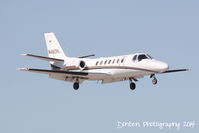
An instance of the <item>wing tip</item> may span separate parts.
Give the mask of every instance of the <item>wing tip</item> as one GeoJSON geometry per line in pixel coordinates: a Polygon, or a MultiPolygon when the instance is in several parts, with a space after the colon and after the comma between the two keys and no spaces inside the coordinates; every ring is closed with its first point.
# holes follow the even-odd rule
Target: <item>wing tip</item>
{"type": "Polygon", "coordinates": [[[27,56],[29,54],[21,54],[21,56],[27,56]]]}
{"type": "Polygon", "coordinates": [[[17,70],[22,71],[28,71],[30,69],[26,68],[17,68],[17,70]]]}

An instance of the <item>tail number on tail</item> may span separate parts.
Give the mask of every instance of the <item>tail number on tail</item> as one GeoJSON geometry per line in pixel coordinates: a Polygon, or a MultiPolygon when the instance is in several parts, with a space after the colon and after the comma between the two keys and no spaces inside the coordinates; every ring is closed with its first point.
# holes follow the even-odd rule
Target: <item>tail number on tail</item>
{"type": "Polygon", "coordinates": [[[51,54],[59,54],[60,53],[59,49],[51,49],[53,50],[48,50],[48,53],[51,54]]]}

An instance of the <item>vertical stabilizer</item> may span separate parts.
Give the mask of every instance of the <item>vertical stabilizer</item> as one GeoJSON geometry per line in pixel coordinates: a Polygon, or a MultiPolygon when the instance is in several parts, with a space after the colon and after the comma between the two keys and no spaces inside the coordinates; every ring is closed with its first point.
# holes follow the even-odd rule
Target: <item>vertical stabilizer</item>
{"type": "Polygon", "coordinates": [[[46,33],[44,34],[47,47],[48,56],[52,58],[63,59],[67,58],[66,57],[66,56],[63,51],[54,33],[52,32],[48,33],[46,33]]]}

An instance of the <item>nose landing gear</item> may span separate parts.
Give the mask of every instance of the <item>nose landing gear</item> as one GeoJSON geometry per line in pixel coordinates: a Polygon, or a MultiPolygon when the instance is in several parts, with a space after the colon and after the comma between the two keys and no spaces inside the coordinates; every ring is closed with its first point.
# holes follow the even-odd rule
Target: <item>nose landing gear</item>
{"type": "Polygon", "coordinates": [[[152,82],[155,86],[157,84],[157,80],[154,76],[154,80],[153,78],[152,82]]]}
{"type": "Polygon", "coordinates": [[[149,77],[154,79],[151,80],[153,81],[152,82],[155,86],[157,83],[157,77],[156,79],[155,74],[153,74],[149,77]]]}
{"type": "MultiPolygon", "coordinates": [[[[136,88],[136,84],[134,83],[131,78],[129,79],[130,83],[130,89],[133,90],[136,88]]],[[[136,79],[132,79],[135,81],[138,81],[136,79]]]]}
{"type": "Polygon", "coordinates": [[[136,84],[133,82],[131,82],[130,85],[130,89],[133,90],[136,88],[136,84]]]}

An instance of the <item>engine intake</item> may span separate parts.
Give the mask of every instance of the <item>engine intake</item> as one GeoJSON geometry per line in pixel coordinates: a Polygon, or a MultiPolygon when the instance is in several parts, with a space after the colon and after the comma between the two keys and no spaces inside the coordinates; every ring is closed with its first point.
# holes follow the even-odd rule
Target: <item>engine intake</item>
{"type": "Polygon", "coordinates": [[[86,66],[86,63],[85,62],[81,60],[79,63],[79,68],[82,70],[84,70],[86,66]]]}

